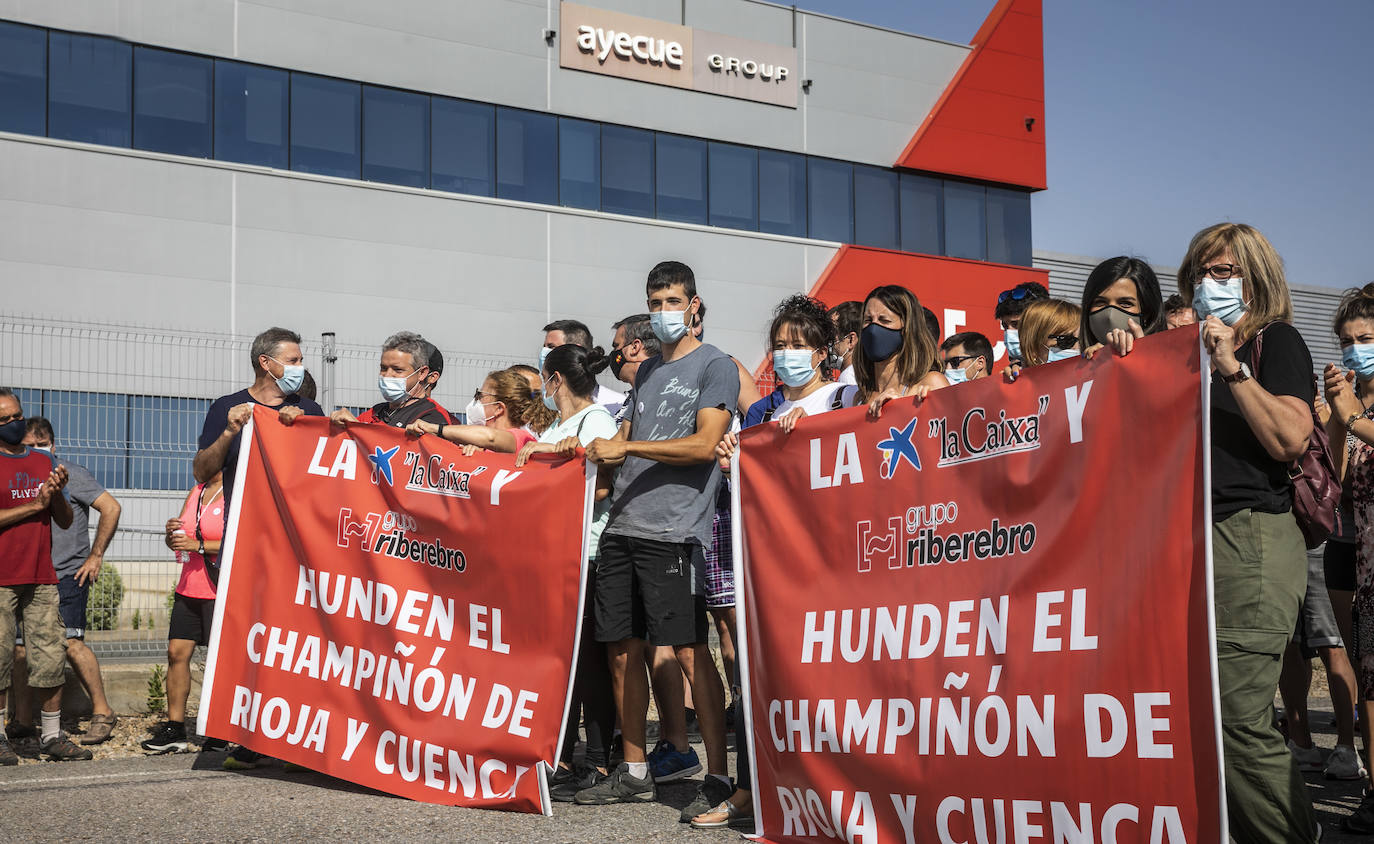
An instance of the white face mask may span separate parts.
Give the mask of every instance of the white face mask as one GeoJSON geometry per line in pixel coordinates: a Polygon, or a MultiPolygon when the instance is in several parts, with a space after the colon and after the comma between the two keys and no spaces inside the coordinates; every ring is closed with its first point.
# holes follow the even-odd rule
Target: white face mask
{"type": "Polygon", "coordinates": [[[475,398],[465,407],[465,415],[467,420],[467,424],[474,425],[485,425],[486,419],[486,414],[485,405],[481,402],[480,398],[475,398]]]}

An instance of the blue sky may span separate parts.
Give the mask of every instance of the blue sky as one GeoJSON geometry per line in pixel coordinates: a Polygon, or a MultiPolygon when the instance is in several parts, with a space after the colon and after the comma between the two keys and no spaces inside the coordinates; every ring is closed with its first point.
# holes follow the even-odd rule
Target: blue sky
{"type": "MultiPolygon", "coordinates": [[[[1343,288],[1374,280],[1374,225],[1374,53],[1366,42],[1374,27],[1374,1],[1326,0],[1305,3],[1274,0],[1158,0],[1148,3],[1119,0],[1044,0],[1046,117],[1048,186],[1032,203],[1035,248],[1098,257],[1132,253],[1166,268],[1177,265],[1193,232],[1222,219],[1254,224],[1268,235],[1286,261],[1290,282],[1343,288]]],[[[967,44],[995,3],[991,0],[801,0],[799,7],[967,44]]]]}

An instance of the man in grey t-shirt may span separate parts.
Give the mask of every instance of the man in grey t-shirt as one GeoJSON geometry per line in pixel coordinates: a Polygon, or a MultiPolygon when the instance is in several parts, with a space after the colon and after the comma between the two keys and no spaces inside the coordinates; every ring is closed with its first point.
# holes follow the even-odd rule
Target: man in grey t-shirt
{"type": "Polygon", "coordinates": [[[652,328],[661,345],[660,355],[642,362],[636,375],[630,417],[613,440],[595,439],[587,448],[587,458],[601,467],[603,480],[616,468],[611,514],[601,540],[594,600],[596,638],[608,645],[621,724],[625,762],[605,780],[576,794],[575,802],[586,805],[641,801],[655,797],[655,785],[646,760],[645,737],[649,684],[643,665],[646,646],[672,646],[692,689],[707,754],[708,774],[694,801],[681,811],[684,822],[716,806],[732,794],[726,763],[723,684],[708,649],[704,584],[700,583],[702,550],[711,540],[711,518],[721,477],[714,451],[729,426],[740,386],[736,363],[713,346],[702,344],[689,330],[700,304],[691,268],[671,260],[653,267],[646,286],[652,328]]]}
{"type": "MultiPolygon", "coordinates": [[[[86,467],[63,460],[70,477],[64,493],[70,502],[73,513],[72,525],[65,529],[52,525],[52,561],[58,579],[59,609],[65,628],[67,658],[92,700],[93,716],[90,726],[80,742],[85,745],[99,744],[109,739],[117,721],[107,700],[97,658],[84,641],[89,588],[100,574],[104,555],[117,528],[122,506],[96,479],[86,467]],[[88,534],[89,512],[93,508],[99,515],[94,543],[88,534]]],[[[36,416],[27,420],[24,444],[36,449],[54,451],[55,436],[50,420],[36,416]]],[[[27,725],[24,712],[29,695],[16,695],[15,709],[16,721],[27,725]]],[[[27,671],[16,674],[26,677],[27,671]]]]}

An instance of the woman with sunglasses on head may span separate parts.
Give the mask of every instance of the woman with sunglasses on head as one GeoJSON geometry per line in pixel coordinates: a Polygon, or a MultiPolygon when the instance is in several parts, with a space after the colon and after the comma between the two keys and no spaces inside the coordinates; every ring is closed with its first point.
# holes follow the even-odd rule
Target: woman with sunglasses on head
{"type": "Polygon", "coordinates": [[[513,368],[490,372],[474,395],[474,399],[466,408],[467,424],[449,425],[417,420],[406,427],[407,433],[415,436],[433,434],[465,447],[464,452],[469,456],[478,448],[505,453],[514,453],[537,437],[527,426],[546,430],[555,416],[531,390],[529,381],[521,372],[513,368]]]}
{"type": "Polygon", "coordinates": [[[1312,407],[1315,395],[1311,356],[1299,332],[1291,325],[1292,305],[1281,258],[1261,232],[1246,224],[1220,223],[1196,233],[1178,270],[1179,292],[1197,313],[1211,371],[1210,414],[1213,593],[1227,805],[1231,836],[1238,842],[1313,842],[1318,834],[1305,782],[1273,721],[1272,710],[1284,650],[1296,627],[1308,580],[1305,540],[1293,514],[1293,489],[1288,468],[1306,451],[1313,428],[1312,407]]]}
{"type": "Polygon", "coordinates": [[[1163,300],[1156,274],[1146,261],[1126,256],[1119,256],[1102,262],[1090,273],[1085,283],[1082,299],[1082,317],[1079,330],[1085,357],[1090,358],[1103,346],[1110,345],[1121,354],[1128,352],[1134,340],[1164,329],[1163,300]]]}
{"type": "Polygon", "coordinates": [[[861,402],[868,405],[870,419],[878,418],[885,404],[894,399],[910,396],[919,402],[933,389],[949,386],[942,367],[936,368],[938,342],[928,329],[922,306],[912,290],[896,285],[884,285],[871,290],[864,302],[864,326],[854,358],[854,367],[858,390],[847,390],[847,407],[861,402]]]}
{"type": "Polygon", "coordinates": [[[1077,305],[1058,299],[1041,299],[1033,302],[1023,311],[1020,322],[1021,353],[1026,366],[1034,366],[1080,356],[1079,326],[1082,313],[1077,305]]]}
{"type": "Polygon", "coordinates": [[[1045,286],[1036,282],[1024,282],[999,294],[994,315],[1004,329],[1004,344],[1010,365],[1019,365],[1023,362],[1020,339],[1020,322],[1025,309],[1035,301],[1049,298],[1049,292],[1045,286]]]}

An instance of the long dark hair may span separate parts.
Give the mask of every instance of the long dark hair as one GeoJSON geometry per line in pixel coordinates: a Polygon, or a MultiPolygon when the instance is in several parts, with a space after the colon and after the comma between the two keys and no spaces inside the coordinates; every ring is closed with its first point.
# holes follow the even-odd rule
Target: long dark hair
{"type": "Polygon", "coordinates": [[[1082,298],[1082,313],[1080,327],[1080,339],[1084,347],[1105,342],[1105,338],[1098,338],[1092,333],[1089,317],[1090,309],[1094,300],[1104,290],[1122,278],[1130,279],[1135,285],[1141,313],[1138,321],[1147,336],[1162,330],[1164,326],[1163,298],[1156,274],[1148,263],[1138,258],[1126,256],[1118,256],[1101,262],[1090,273],[1085,283],[1082,298]]]}
{"type": "MultiPolygon", "coordinates": [[[[930,372],[936,356],[936,341],[928,329],[922,306],[914,292],[899,285],[884,285],[873,289],[864,299],[865,312],[869,301],[876,299],[896,314],[903,322],[901,347],[897,354],[899,381],[904,387],[914,386],[930,372]]],[[[863,397],[868,398],[875,394],[877,389],[876,363],[868,359],[861,343],[856,348],[854,359],[855,376],[863,397]]]]}

